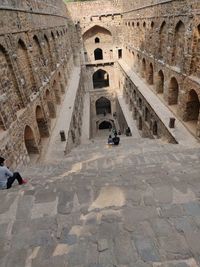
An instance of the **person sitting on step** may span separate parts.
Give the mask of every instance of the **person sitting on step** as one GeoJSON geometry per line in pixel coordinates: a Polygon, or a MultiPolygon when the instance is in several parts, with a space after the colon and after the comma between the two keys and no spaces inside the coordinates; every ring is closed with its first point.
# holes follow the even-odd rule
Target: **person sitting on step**
{"type": "Polygon", "coordinates": [[[113,139],[111,135],[109,135],[108,140],[108,145],[113,145],[113,139]]]}
{"type": "Polygon", "coordinates": [[[117,135],[116,133],[114,137],[112,140],[114,145],[119,145],[120,139],[117,135]]]}
{"type": "Polygon", "coordinates": [[[11,188],[15,180],[17,180],[20,186],[21,185],[27,183],[27,181],[23,179],[22,179],[21,175],[17,172],[12,173],[8,168],[9,167],[4,166],[4,161],[6,160],[2,157],[0,157],[0,189],[7,189],[11,188]]]}

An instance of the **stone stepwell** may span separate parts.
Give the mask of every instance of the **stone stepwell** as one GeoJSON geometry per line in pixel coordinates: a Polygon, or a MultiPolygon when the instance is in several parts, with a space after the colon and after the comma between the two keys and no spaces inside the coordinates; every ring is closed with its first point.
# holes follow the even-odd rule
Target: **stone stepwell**
{"type": "Polygon", "coordinates": [[[96,139],[87,144],[81,145],[73,150],[67,157],[52,160],[47,163],[33,165],[21,170],[24,177],[29,178],[29,183],[21,187],[17,185],[9,190],[1,191],[0,198],[1,202],[0,211],[0,267],[55,267],[147,267],[154,266],[173,267],[178,266],[191,267],[200,266],[200,164],[200,155],[199,148],[164,143],[160,140],[156,140],[127,137],[121,137],[121,144],[116,147],[108,147],[103,139],[96,139]]]}

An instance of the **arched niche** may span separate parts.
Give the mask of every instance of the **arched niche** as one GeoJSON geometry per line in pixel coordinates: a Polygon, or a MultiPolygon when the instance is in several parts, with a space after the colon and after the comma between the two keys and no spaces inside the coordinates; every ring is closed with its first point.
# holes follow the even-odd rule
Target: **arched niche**
{"type": "Polygon", "coordinates": [[[110,100],[105,97],[103,97],[99,98],[96,102],[95,107],[96,105],[96,114],[98,115],[102,114],[106,115],[107,114],[111,114],[111,104],[110,100]]]}
{"type": "Polygon", "coordinates": [[[103,50],[99,48],[98,48],[94,50],[94,59],[97,60],[103,60],[103,50]]]}
{"type": "Polygon", "coordinates": [[[48,137],[49,137],[49,131],[48,127],[47,122],[44,117],[44,115],[40,106],[37,106],[36,109],[36,119],[40,135],[41,138],[48,137]]]}
{"type": "Polygon", "coordinates": [[[27,125],[25,128],[24,133],[24,138],[25,146],[29,155],[34,154],[39,154],[39,150],[37,145],[35,139],[33,131],[30,126],[27,125]]]}
{"type": "Polygon", "coordinates": [[[169,84],[168,95],[168,104],[170,105],[174,105],[178,104],[179,87],[179,85],[175,77],[172,77],[169,84]]]}
{"type": "Polygon", "coordinates": [[[106,120],[102,121],[99,125],[99,130],[111,129],[112,127],[112,123],[109,121],[106,120]]]}
{"type": "Polygon", "coordinates": [[[175,29],[174,40],[174,47],[172,55],[172,61],[173,65],[180,67],[183,63],[184,50],[185,38],[185,26],[183,22],[181,21],[179,21],[176,25],[175,29]]]}
{"type": "Polygon", "coordinates": [[[107,29],[103,27],[96,25],[86,31],[83,35],[83,40],[85,44],[89,44],[89,43],[93,44],[97,37],[98,38],[99,38],[100,41],[101,39],[101,43],[112,43],[113,40],[111,32],[107,29]]]}
{"type": "Polygon", "coordinates": [[[107,72],[101,69],[97,70],[93,75],[93,85],[94,89],[98,89],[102,88],[109,87],[109,76],[107,72]]]}
{"type": "Polygon", "coordinates": [[[161,69],[158,73],[157,80],[156,89],[157,93],[162,94],[164,91],[164,75],[162,70],[161,69]]]}
{"type": "Polygon", "coordinates": [[[51,95],[49,90],[47,88],[46,93],[46,97],[47,105],[49,113],[49,117],[51,118],[55,118],[56,116],[56,111],[51,95]]]}

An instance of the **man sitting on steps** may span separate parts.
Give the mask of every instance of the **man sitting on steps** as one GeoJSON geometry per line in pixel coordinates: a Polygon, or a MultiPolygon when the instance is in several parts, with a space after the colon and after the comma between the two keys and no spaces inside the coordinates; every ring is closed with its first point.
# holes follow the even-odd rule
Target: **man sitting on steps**
{"type": "Polygon", "coordinates": [[[114,137],[112,140],[114,145],[119,145],[120,139],[117,135],[116,133],[114,137]]]}
{"type": "Polygon", "coordinates": [[[27,183],[27,181],[23,179],[22,179],[21,175],[17,172],[12,173],[4,164],[5,159],[2,157],[0,157],[0,189],[7,189],[11,188],[15,180],[17,180],[20,186],[21,185],[27,183]]]}

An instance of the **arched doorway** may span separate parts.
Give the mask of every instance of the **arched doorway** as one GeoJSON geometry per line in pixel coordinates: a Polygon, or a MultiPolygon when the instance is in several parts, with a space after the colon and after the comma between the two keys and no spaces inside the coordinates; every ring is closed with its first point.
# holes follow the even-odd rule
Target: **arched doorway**
{"type": "Polygon", "coordinates": [[[99,126],[99,130],[104,130],[113,128],[112,127],[112,126],[111,122],[107,121],[104,121],[100,123],[99,126]]]}
{"type": "Polygon", "coordinates": [[[197,94],[195,90],[190,90],[190,92],[189,92],[187,101],[186,106],[186,121],[196,121],[197,123],[199,116],[200,104],[198,95],[197,94]]]}
{"type": "Polygon", "coordinates": [[[146,61],[143,57],[142,64],[142,73],[141,74],[143,78],[146,78],[146,61]]]}
{"type": "Polygon", "coordinates": [[[24,132],[24,140],[27,151],[29,155],[34,154],[39,154],[39,150],[35,140],[33,132],[31,128],[32,127],[26,126],[24,132]]]}
{"type": "Polygon", "coordinates": [[[100,40],[97,36],[95,39],[95,43],[100,43],[100,40]]]}
{"type": "Polygon", "coordinates": [[[35,83],[31,67],[30,60],[25,43],[20,39],[18,42],[17,54],[18,68],[19,68],[22,81],[23,81],[24,93],[26,95],[27,101],[29,101],[32,91],[35,91],[35,83]]]}
{"type": "Polygon", "coordinates": [[[149,66],[148,77],[148,82],[151,86],[154,82],[154,75],[153,66],[151,62],[149,66]]]}
{"type": "Polygon", "coordinates": [[[6,130],[5,129],[4,123],[2,118],[0,114],[0,131],[4,130],[2,131],[6,130]]]}
{"type": "Polygon", "coordinates": [[[96,71],[93,75],[93,85],[94,89],[100,88],[109,87],[109,76],[107,72],[103,70],[99,69],[101,70],[96,71]]]}
{"type": "Polygon", "coordinates": [[[158,94],[162,94],[164,91],[164,75],[162,70],[161,69],[158,73],[158,78],[157,83],[156,90],[158,94]]]}
{"type": "Polygon", "coordinates": [[[174,105],[178,104],[179,87],[178,83],[176,79],[177,78],[172,77],[174,78],[171,78],[169,86],[168,95],[168,104],[170,105],[174,105]]]}
{"type": "Polygon", "coordinates": [[[95,60],[102,60],[103,58],[103,53],[102,49],[98,48],[94,50],[94,56],[95,60]]]}
{"type": "Polygon", "coordinates": [[[175,28],[174,43],[174,47],[172,55],[172,63],[177,66],[181,66],[183,62],[184,49],[185,37],[185,26],[182,21],[179,21],[176,26],[175,28]]]}
{"type": "Polygon", "coordinates": [[[56,116],[56,112],[55,107],[51,98],[51,96],[49,90],[47,90],[46,93],[46,99],[49,113],[49,117],[51,118],[55,118],[56,116]]]}
{"type": "Polygon", "coordinates": [[[36,109],[36,119],[40,135],[41,138],[48,137],[49,137],[49,132],[47,122],[44,117],[42,110],[40,106],[37,106],[36,109]]]}
{"type": "Polygon", "coordinates": [[[199,138],[199,132],[198,134],[199,128],[197,132],[197,127],[199,119],[200,107],[200,103],[199,98],[195,90],[191,89],[188,95],[186,106],[185,115],[185,116],[184,120],[187,121],[187,125],[190,130],[193,134],[198,136],[199,138]]]}
{"type": "Polygon", "coordinates": [[[53,85],[53,90],[55,95],[56,103],[56,104],[60,104],[61,102],[60,94],[58,86],[56,80],[54,80],[53,85]]]}
{"type": "Polygon", "coordinates": [[[140,115],[138,123],[138,129],[141,131],[143,127],[142,123],[142,119],[140,115]]]}
{"type": "Polygon", "coordinates": [[[156,121],[154,121],[153,126],[153,130],[152,128],[153,132],[153,135],[156,136],[158,135],[158,126],[156,121]]]}
{"type": "Polygon", "coordinates": [[[165,21],[164,20],[160,28],[159,35],[159,49],[158,54],[159,52],[159,57],[162,59],[164,56],[166,44],[167,36],[167,26],[165,21]]]}
{"type": "Polygon", "coordinates": [[[106,99],[108,98],[103,97],[99,98],[96,102],[96,113],[97,115],[104,114],[102,115],[111,114],[111,104],[110,100],[106,99]]]}

